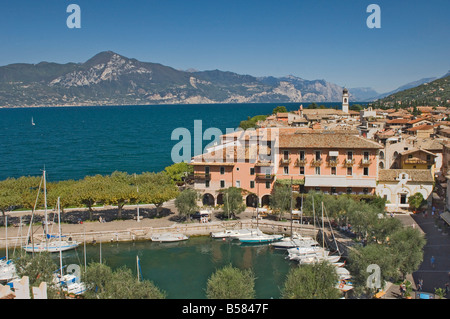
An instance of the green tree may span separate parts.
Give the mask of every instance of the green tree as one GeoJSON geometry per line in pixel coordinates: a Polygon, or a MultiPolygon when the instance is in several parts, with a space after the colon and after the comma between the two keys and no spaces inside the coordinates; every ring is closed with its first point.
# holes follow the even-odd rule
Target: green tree
{"type": "Polygon", "coordinates": [[[178,189],[171,177],[165,172],[151,173],[147,172],[137,176],[136,184],[139,188],[138,197],[139,202],[143,202],[149,204],[155,204],[157,216],[159,216],[162,209],[162,205],[166,202],[173,199],[177,197],[179,193],[178,189]]]}
{"type": "Polygon", "coordinates": [[[53,273],[59,268],[49,252],[40,252],[42,253],[31,255],[33,254],[26,254],[14,260],[16,266],[16,270],[19,277],[28,276],[29,278],[29,287],[38,287],[43,282],[47,282],[47,295],[49,299],[54,299],[61,298],[63,295],[61,289],[51,284],[53,279],[53,273]]]}
{"type": "Polygon", "coordinates": [[[255,283],[255,277],[251,269],[242,270],[235,268],[230,264],[212,274],[207,283],[206,294],[208,299],[255,299],[255,291],[254,287],[255,283]]]}
{"type": "Polygon", "coordinates": [[[241,213],[241,212],[245,211],[246,206],[243,202],[242,189],[234,187],[229,187],[223,191],[223,198],[224,202],[223,209],[223,214],[227,216],[227,218],[235,218],[236,215],[241,213]]]}
{"type": "Polygon", "coordinates": [[[101,175],[96,175],[94,176],[87,176],[82,180],[78,181],[74,186],[73,190],[77,197],[80,203],[84,205],[88,208],[89,215],[89,219],[93,221],[93,206],[105,196],[102,195],[105,189],[105,177],[101,175]]]}
{"type": "Polygon", "coordinates": [[[183,162],[179,162],[181,163],[175,163],[165,168],[165,171],[172,180],[176,182],[181,182],[185,180],[188,175],[193,173],[194,170],[192,165],[188,165],[190,164],[183,162]]]}
{"type": "Polygon", "coordinates": [[[278,106],[274,108],[272,112],[272,114],[281,113],[286,113],[287,111],[286,107],[284,106],[278,106]]]}
{"type": "Polygon", "coordinates": [[[381,284],[383,289],[385,285],[385,282],[390,280],[394,276],[396,275],[397,270],[394,263],[394,257],[389,247],[382,245],[373,243],[363,247],[356,247],[353,249],[349,250],[348,262],[348,268],[353,277],[353,283],[357,293],[375,294],[375,290],[368,287],[367,284],[367,277],[372,274],[367,271],[368,266],[374,264],[380,266],[381,284]]]}
{"type": "Polygon", "coordinates": [[[341,297],[341,292],[335,287],[338,282],[338,276],[333,265],[327,262],[321,262],[321,263],[302,265],[299,267],[291,268],[287,275],[282,292],[282,299],[337,299],[341,297]]]}
{"type": "Polygon", "coordinates": [[[5,221],[6,211],[10,210],[12,207],[20,204],[21,200],[16,191],[15,190],[16,184],[16,180],[11,178],[1,181],[0,182],[0,211],[2,212],[3,220],[4,221],[5,221]]]}
{"type": "Polygon", "coordinates": [[[103,193],[102,201],[108,204],[117,206],[117,219],[122,219],[122,211],[125,204],[134,203],[137,199],[137,188],[132,185],[132,176],[124,172],[114,171],[110,176],[106,176],[104,180],[105,184],[105,188],[103,193]]]}
{"type": "Polygon", "coordinates": [[[61,181],[54,183],[49,183],[47,188],[48,190],[48,197],[47,195],[48,203],[49,207],[56,207],[58,196],[60,199],[60,204],[62,213],[64,213],[64,209],[70,206],[73,206],[81,204],[78,195],[75,191],[78,181],[70,180],[61,181]]]}
{"type": "Polygon", "coordinates": [[[132,271],[124,266],[114,271],[108,265],[97,263],[90,263],[82,275],[82,281],[86,284],[87,290],[85,294],[84,293],[86,299],[163,299],[166,297],[166,293],[162,291],[150,281],[146,280],[140,281],[133,275],[132,271]]]}
{"type": "Polygon", "coordinates": [[[410,207],[414,212],[418,210],[424,203],[424,198],[422,194],[418,192],[409,197],[408,199],[408,203],[410,207]]]}
{"type": "Polygon", "coordinates": [[[423,260],[423,248],[426,244],[426,240],[423,235],[419,230],[410,227],[406,227],[398,230],[391,235],[389,239],[389,244],[388,244],[392,251],[392,255],[395,256],[394,262],[403,279],[410,273],[418,269],[423,260]]]}
{"type": "Polygon", "coordinates": [[[284,213],[288,213],[290,211],[291,207],[291,195],[292,197],[291,189],[290,185],[288,185],[276,184],[272,192],[270,204],[271,208],[279,213],[279,220],[281,220],[284,213]]]}
{"type": "Polygon", "coordinates": [[[185,189],[179,194],[175,200],[175,205],[180,215],[183,216],[187,217],[188,220],[190,220],[192,214],[196,212],[198,208],[197,201],[198,196],[197,192],[193,189],[185,189]]]}

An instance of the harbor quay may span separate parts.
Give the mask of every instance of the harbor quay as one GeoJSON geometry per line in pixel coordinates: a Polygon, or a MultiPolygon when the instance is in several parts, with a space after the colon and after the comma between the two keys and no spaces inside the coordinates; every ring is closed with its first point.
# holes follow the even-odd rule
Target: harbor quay
{"type": "MultiPolygon", "coordinates": [[[[211,222],[202,223],[197,220],[189,222],[172,222],[169,216],[159,218],[148,218],[140,215],[139,223],[136,219],[120,220],[114,220],[102,223],[97,220],[71,224],[61,223],[61,231],[65,239],[71,239],[80,243],[93,244],[103,242],[126,242],[146,240],[151,240],[152,236],[165,233],[177,233],[189,236],[209,236],[213,232],[221,231],[227,229],[257,228],[266,233],[274,233],[290,236],[291,232],[301,234],[305,236],[316,236],[319,230],[317,225],[307,224],[301,224],[296,221],[278,221],[263,219],[256,220],[253,211],[247,210],[238,216],[237,220],[224,221],[213,218],[211,222]]],[[[5,227],[0,227],[0,248],[4,249],[8,246],[9,251],[25,244],[27,236],[29,236],[30,229],[29,225],[10,225],[7,232],[5,227]]],[[[35,240],[44,240],[44,234],[42,224],[33,224],[31,231],[35,240]]],[[[48,225],[49,233],[58,234],[58,225],[54,222],[48,225]]],[[[40,211],[35,213],[41,216],[44,212],[40,211]]],[[[19,213],[12,213],[8,219],[19,213]]],[[[142,207],[144,213],[145,207],[142,207]]]]}

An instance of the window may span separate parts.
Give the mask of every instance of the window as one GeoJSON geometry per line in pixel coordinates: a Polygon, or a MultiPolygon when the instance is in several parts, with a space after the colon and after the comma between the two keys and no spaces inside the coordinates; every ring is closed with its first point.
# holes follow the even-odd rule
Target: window
{"type": "Polygon", "coordinates": [[[364,160],[367,161],[369,160],[369,152],[364,152],[364,160]]]}
{"type": "Polygon", "coordinates": [[[352,175],[352,167],[347,167],[347,175],[350,176],[352,175]]]}
{"type": "Polygon", "coordinates": [[[255,173],[255,168],[253,167],[251,168],[250,169],[250,175],[254,175],[255,173]]]}
{"type": "Polygon", "coordinates": [[[411,159],[412,157],[412,155],[408,155],[408,158],[411,159]]]}
{"type": "Polygon", "coordinates": [[[332,194],[336,194],[336,187],[331,187],[331,192],[332,194]]]}
{"type": "Polygon", "coordinates": [[[316,151],[315,153],[315,157],[316,161],[319,161],[321,158],[321,152],[320,151],[316,151]]]}
{"type": "Polygon", "coordinates": [[[363,175],[365,176],[369,176],[369,168],[368,167],[364,167],[364,170],[363,175]]]}
{"type": "Polygon", "coordinates": [[[300,168],[300,175],[304,175],[305,173],[305,168],[306,167],[302,166],[300,168]]]}
{"type": "Polygon", "coordinates": [[[304,151],[300,151],[300,160],[304,160],[305,158],[305,152],[304,151]]]}
{"type": "Polygon", "coordinates": [[[353,152],[352,151],[348,151],[347,154],[347,158],[348,160],[352,160],[353,158],[353,152]]]}
{"type": "Polygon", "coordinates": [[[289,167],[288,166],[284,166],[283,170],[285,171],[283,171],[284,175],[288,175],[289,173],[289,167]]]}
{"type": "Polygon", "coordinates": [[[221,188],[225,188],[225,181],[223,180],[220,181],[220,186],[221,188]]]}
{"type": "Polygon", "coordinates": [[[220,174],[223,175],[224,175],[225,171],[225,169],[222,165],[220,168],[220,174]]]}
{"type": "Polygon", "coordinates": [[[210,167],[209,166],[205,166],[205,175],[209,175],[210,173],[210,167]]]}
{"type": "Polygon", "coordinates": [[[400,204],[407,204],[407,194],[400,194],[400,204]]]}
{"type": "Polygon", "coordinates": [[[238,179],[236,182],[236,187],[239,188],[241,187],[240,181],[238,179]]]}
{"type": "Polygon", "coordinates": [[[364,194],[368,194],[368,188],[363,188],[363,192],[364,194]]]}
{"type": "Polygon", "coordinates": [[[266,181],[266,189],[270,189],[271,183],[268,181],[266,181]]]}
{"type": "Polygon", "coordinates": [[[336,175],[336,167],[331,167],[331,175],[336,175]]]}
{"type": "Polygon", "coordinates": [[[255,181],[250,181],[250,188],[255,188],[255,181]]]}
{"type": "Polygon", "coordinates": [[[283,152],[283,158],[284,160],[288,160],[289,158],[289,151],[285,150],[283,152]]]}
{"type": "Polygon", "coordinates": [[[210,182],[211,181],[207,180],[205,182],[205,188],[209,188],[210,186],[210,182]]]}
{"type": "Polygon", "coordinates": [[[320,167],[315,167],[315,175],[320,175],[320,167]]]}
{"type": "Polygon", "coordinates": [[[347,189],[347,194],[351,194],[352,193],[352,189],[353,188],[349,187],[347,189]]]}
{"type": "Polygon", "coordinates": [[[241,169],[238,167],[235,169],[238,171],[241,169]]]}
{"type": "Polygon", "coordinates": [[[318,192],[322,191],[321,190],[320,187],[315,187],[315,191],[318,192]]]}
{"type": "Polygon", "coordinates": [[[431,159],[431,155],[427,155],[427,160],[430,161],[431,159]]]}

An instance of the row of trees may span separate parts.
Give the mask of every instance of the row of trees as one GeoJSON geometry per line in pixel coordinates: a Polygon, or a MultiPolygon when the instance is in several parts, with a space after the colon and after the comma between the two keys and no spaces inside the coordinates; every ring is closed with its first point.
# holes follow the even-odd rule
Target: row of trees
{"type": "MultiPolygon", "coordinates": [[[[176,184],[182,181],[192,170],[192,166],[185,163],[178,163],[168,167],[164,171],[156,173],[150,172],[145,172],[141,174],[132,174],[116,171],[109,175],[100,175],[88,176],[80,180],[69,180],[47,183],[47,203],[49,207],[54,207],[59,196],[62,210],[69,207],[77,207],[84,206],[88,208],[90,220],[92,217],[93,207],[99,203],[116,206],[118,210],[118,219],[122,218],[122,210],[124,205],[137,203],[154,204],[159,212],[163,203],[176,197],[179,192],[176,184]]],[[[0,210],[4,216],[8,210],[15,208],[32,209],[44,207],[44,198],[42,181],[41,177],[28,176],[17,178],[9,178],[0,182],[0,210]],[[41,189],[38,200],[36,203],[39,188],[41,189]]]]}

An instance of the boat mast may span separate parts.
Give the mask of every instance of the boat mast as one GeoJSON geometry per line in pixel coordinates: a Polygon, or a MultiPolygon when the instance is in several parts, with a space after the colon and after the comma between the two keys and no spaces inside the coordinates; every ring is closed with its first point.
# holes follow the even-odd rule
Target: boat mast
{"type": "Polygon", "coordinates": [[[6,245],[6,261],[8,261],[8,231],[7,233],[8,228],[7,215],[5,215],[5,229],[6,245]]]}
{"type": "Polygon", "coordinates": [[[45,227],[44,232],[46,243],[46,248],[48,251],[48,236],[47,238],[48,233],[48,229],[47,210],[47,199],[46,180],[46,173],[45,166],[43,172],[44,190],[44,206],[45,212],[44,210],[45,222],[45,227]]]}
{"type": "Polygon", "coordinates": [[[59,248],[60,266],[60,272],[61,278],[63,277],[62,258],[62,246],[61,239],[62,231],[61,233],[60,215],[60,198],[59,196],[57,200],[58,218],[59,236],[59,248]]]}
{"type": "Polygon", "coordinates": [[[292,189],[293,181],[293,177],[291,177],[290,190],[290,211],[291,227],[291,241],[293,238],[293,227],[292,210],[293,201],[292,199],[293,193],[292,189]]]}

